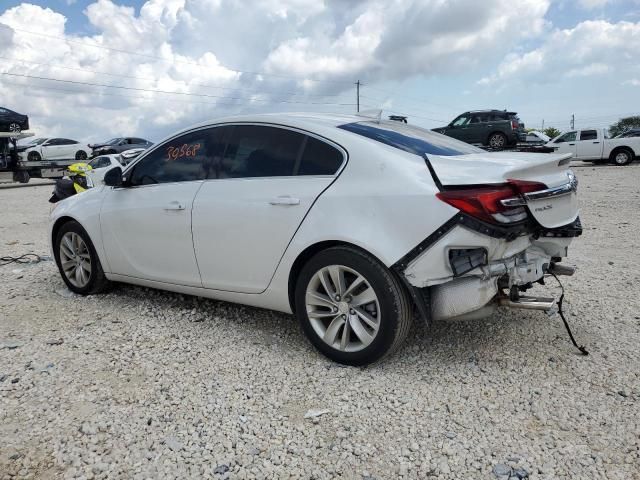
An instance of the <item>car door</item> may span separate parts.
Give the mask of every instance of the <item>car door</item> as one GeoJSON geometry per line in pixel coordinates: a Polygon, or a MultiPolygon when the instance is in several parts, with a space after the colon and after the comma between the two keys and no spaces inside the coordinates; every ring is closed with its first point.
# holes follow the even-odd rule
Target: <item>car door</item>
{"type": "Polygon", "coordinates": [[[228,138],[224,152],[219,155],[215,177],[205,182],[196,197],[193,210],[193,225],[194,245],[204,288],[259,294],[266,289],[287,246],[315,199],[331,184],[346,158],[340,148],[310,134],[279,126],[245,124],[223,127],[228,138]]]}
{"type": "Polygon", "coordinates": [[[558,153],[571,153],[575,156],[577,152],[576,145],[577,131],[572,131],[566,133],[555,139],[552,143],[554,150],[558,153]]]}
{"type": "Polygon", "coordinates": [[[576,142],[576,158],[584,160],[592,160],[601,158],[602,154],[602,139],[598,137],[598,131],[594,129],[589,130],[581,130],[579,133],[579,138],[576,142]]]}
{"type": "Polygon", "coordinates": [[[489,134],[488,128],[489,120],[488,114],[484,113],[476,113],[471,115],[471,119],[467,128],[467,143],[481,143],[485,142],[489,134]]]}
{"type": "Polygon", "coordinates": [[[462,141],[469,142],[470,136],[469,124],[471,119],[471,114],[465,113],[456,118],[447,128],[446,135],[453,137],[462,141]]]}
{"type": "Polygon", "coordinates": [[[42,160],[56,160],[62,158],[61,153],[65,148],[61,144],[62,139],[58,138],[52,138],[43,143],[41,150],[42,154],[42,160]]]}
{"type": "Polygon", "coordinates": [[[111,272],[122,275],[180,285],[202,286],[195,257],[191,229],[191,220],[193,200],[207,174],[206,148],[208,131],[197,130],[173,138],[144,155],[125,171],[123,187],[110,188],[103,202],[100,215],[103,242],[111,272]]]}
{"type": "Polygon", "coordinates": [[[59,147],[60,147],[58,152],[59,158],[64,159],[75,159],[75,154],[77,150],[77,142],[72,140],[68,139],[61,138],[63,139],[59,139],[59,147]]]}

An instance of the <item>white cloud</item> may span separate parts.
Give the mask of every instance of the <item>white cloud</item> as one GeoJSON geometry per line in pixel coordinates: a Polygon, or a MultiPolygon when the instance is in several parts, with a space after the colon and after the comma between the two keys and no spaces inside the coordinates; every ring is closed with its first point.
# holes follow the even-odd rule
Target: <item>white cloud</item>
{"type": "Polygon", "coordinates": [[[588,77],[611,74],[624,78],[632,73],[640,61],[640,51],[636,47],[640,42],[640,23],[623,22],[613,23],[605,21],[584,21],[572,29],[557,30],[546,36],[541,46],[525,53],[507,55],[493,74],[481,79],[478,83],[482,85],[492,85],[515,81],[542,83],[556,82],[563,78],[588,77]]]}
{"type": "Polygon", "coordinates": [[[3,59],[3,69],[14,74],[56,78],[69,81],[118,85],[135,89],[149,89],[204,95],[193,97],[38,80],[0,75],[0,97],[16,110],[28,113],[38,134],[54,134],[96,139],[104,136],[133,133],[157,138],[161,134],[205,118],[242,110],[306,109],[347,110],[353,107],[311,105],[302,103],[283,104],[278,102],[348,103],[353,101],[352,82],[359,78],[369,84],[383,81],[466,72],[507,53],[523,39],[534,37],[549,29],[544,17],[550,0],[520,0],[516,9],[511,0],[463,0],[448,2],[441,0],[351,0],[257,0],[250,4],[236,0],[147,0],[139,11],[107,0],[97,0],[84,9],[93,35],[70,34],[66,28],[66,18],[53,10],[25,3],[0,13],[0,55],[11,60],[3,59]],[[319,96],[345,94],[341,97],[319,96]]]}

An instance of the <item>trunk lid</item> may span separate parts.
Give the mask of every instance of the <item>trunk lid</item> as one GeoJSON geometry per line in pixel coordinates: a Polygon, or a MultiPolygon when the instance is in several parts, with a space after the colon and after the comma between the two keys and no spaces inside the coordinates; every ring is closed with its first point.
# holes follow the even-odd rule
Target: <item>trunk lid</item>
{"type": "Polygon", "coordinates": [[[525,201],[531,215],[545,228],[555,228],[569,224],[576,220],[579,213],[576,190],[577,182],[574,175],[569,169],[569,160],[573,154],[522,153],[504,152],[485,152],[454,156],[428,155],[428,160],[438,180],[444,188],[459,186],[504,184],[514,180],[544,183],[548,188],[541,191],[531,192],[523,195],[525,201]]]}

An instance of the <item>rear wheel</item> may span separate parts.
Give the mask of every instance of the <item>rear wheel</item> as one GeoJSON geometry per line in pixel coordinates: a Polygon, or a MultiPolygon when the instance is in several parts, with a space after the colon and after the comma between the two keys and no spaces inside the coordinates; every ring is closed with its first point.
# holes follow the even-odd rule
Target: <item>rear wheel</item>
{"type": "Polygon", "coordinates": [[[17,123],[12,123],[10,124],[9,125],[9,132],[15,133],[17,134],[21,133],[21,128],[19,124],[17,123]]]}
{"type": "Polygon", "coordinates": [[[94,247],[88,235],[79,223],[70,221],[60,227],[56,235],[54,246],[54,254],[57,265],[64,282],[71,291],[83,295],[99,293],[107,288],[110,283],[106,278],[94,247]]]}
{"type": "Polygon", "coordinates": [[[406,338],[412,321],[412,307],[406,291],[396,276],[372,256],[355,248],[345,246],[329,248],[315,255],[302,269],[296,283],[295,296],[296,314],[303,330],[313,345],[325,355],[336,362],[351,365],[365,365],[374,362],[395,351],[406,338]]]}
{"type": "Polygon", "coordinates": [[[75,155],[75,160],[82,161],[86,160],[87,158],[87,154],[85,151],[81,150],[79,150],[75,155]]]}
{"type": "Polygon", "coordinates": [[[500,149],[504,148],[507,144],[507,137],[503,133],[497,132],[490,135],[488,139],[488,146],[495,149],[500,149]]]}
{"type": "Polygon", "coordinates": [[[626,149],[619,149],[611,153],[610,160],[611,163],[617,165],[622,166],[630,164],[633,160],[633,154],[630,150],[626,149]]]}

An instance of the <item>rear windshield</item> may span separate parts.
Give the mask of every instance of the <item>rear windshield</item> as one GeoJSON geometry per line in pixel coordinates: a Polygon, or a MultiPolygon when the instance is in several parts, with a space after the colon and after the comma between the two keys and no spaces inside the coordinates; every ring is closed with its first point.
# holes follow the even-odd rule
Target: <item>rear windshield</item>
{"type": "Polygon", "coordinates": [[[478,148],[457,140],[419,127],[407,125],[399,122],[380,122],[367,121],[345,124],[337,127],[379,142],[419,156],[430,155],[452,156],[485,152],[478,148]]]}

